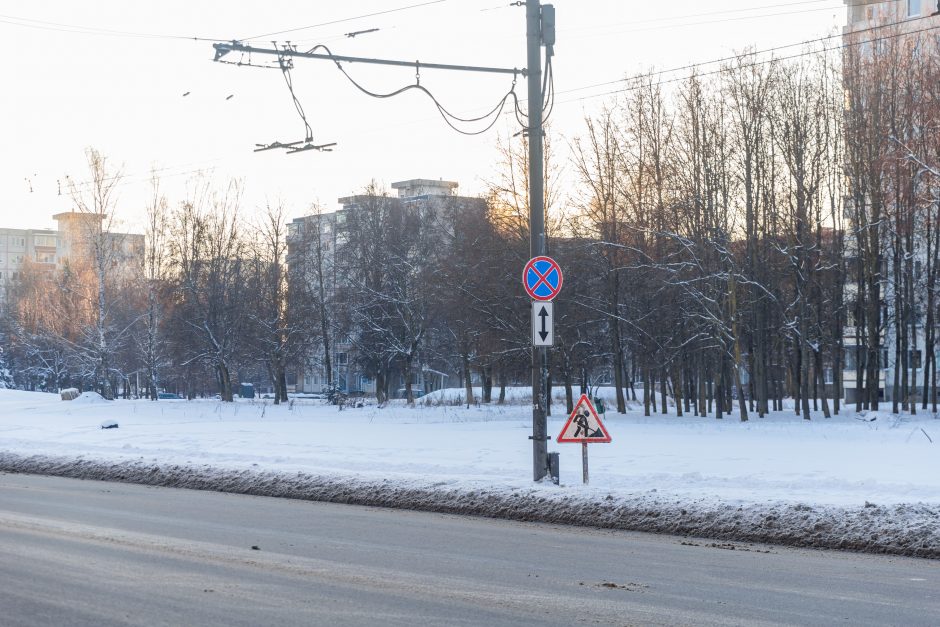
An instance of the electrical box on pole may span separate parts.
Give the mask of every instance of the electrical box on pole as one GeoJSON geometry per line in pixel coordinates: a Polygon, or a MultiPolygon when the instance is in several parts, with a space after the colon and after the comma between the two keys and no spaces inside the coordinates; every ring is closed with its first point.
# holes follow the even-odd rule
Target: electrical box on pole
{"type": "Polygon", "coordinates": [[[541,42],[543,46],[554,46],[556,33],[555,30],[555,9],[553,5],[544,5],[541,9],[541,42]]]}

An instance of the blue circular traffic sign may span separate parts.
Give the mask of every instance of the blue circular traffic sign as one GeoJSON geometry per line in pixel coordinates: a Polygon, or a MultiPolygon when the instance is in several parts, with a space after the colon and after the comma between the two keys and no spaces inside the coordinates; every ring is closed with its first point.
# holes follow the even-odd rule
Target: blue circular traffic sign
{"type": "Polygon", "coordinates": [[[526,265],[523,271],[523,284],[528,296],[537,301],[552,301],[562,289],[563,277],[561,269],[555,260],[546,256],[538,256],[531,259],[526,265]]]}

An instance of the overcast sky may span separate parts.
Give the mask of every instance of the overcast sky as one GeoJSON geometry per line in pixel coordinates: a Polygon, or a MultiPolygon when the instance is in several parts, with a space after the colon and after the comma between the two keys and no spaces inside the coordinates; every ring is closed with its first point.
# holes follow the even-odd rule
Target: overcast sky
{"type": "MultiPolygon", "coordinates": [[[[249,40],[260,47],[289,40],[305,49],[325,42],[336,54],[505,67],[525,67],[525,9],[500,0],[281,1],[277,2],[166,0],[159,2],[55,0],[36,2],[0,0],[0,143],[0,227],[53,228],[52,214],[71,209],[64,177],[85,181],[84,148],[94,146],[126,174],[119,191],[119,215],[128,229],[137,230],[148,195],[150,167],[158,167],[171,202],[184,198],[186,182],[199,170],[207,171],[220,185],[235,177],[245,184],[243,211],[250,215],[267,202],[284,202],[291,216],[303,215],[315,200],[331,211],[338,197],[358,192],[373,178],[385,185],[409,178],[440,178],[459,182],[461,194],[480,194],[494,175],[496,140],[519,130],[508,114],[489,133],[469,138],[448,129],[427,97],[414,92],[385,101],[361,95],[329,62],[297,59],[292,80],[317,142],[338,142],[333,153],[252,152],[255,144],[303,139],[304,130],[280,71],[212,63],[212,41],[194,41],[185,37],[249,40]],[[350,38],[345,33],[375,28],[380,30],[350,38]],[[378,11],[385,14],[346,20],[378,11]]],[[[620,0],[556,0],[557,40],[554,68],[557,103],[552,118],[553,130],[567,140],[581,133],[583,117],[604,104],[626,74],[714,60],[750,46],[763,49],[833,34],[845,23],[842,0],[620,0]]],[[[511,77],[425,70],[420,81],[448,108],[458,114],[478,114],[492,107],[510,87],[511,77]]],[[[414,69],[346,65],[355,79],[375,91],[388,91],[414,82],[414,69]]],[[[253,56],[253,63],[271,63],[275,58],[253,56]]],[[[516,92],[524,99],[526,87],[521,79],[516,92]]]]}

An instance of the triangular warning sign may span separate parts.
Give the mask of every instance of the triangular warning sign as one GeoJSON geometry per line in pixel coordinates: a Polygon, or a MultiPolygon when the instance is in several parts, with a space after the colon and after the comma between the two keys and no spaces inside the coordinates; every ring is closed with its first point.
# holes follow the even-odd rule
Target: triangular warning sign
{"type": "Polygon", "coordinates": [[[597,443],[611,443],[611,437],[602,423],[594,407],[586,394],[582,394],[558,437],[556,441],[560,443],[576,443],[580,442],[597,443]]]}

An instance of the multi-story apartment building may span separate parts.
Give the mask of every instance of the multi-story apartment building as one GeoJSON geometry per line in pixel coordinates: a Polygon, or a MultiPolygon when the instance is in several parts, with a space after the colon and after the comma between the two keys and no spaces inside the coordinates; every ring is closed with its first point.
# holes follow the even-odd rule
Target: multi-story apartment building
{"type": "MultiPolygon", "coordinates": [[[[331,364],[336,384],[340,390],[350,393],[375,394],[375,380],[365,372],[356,359],[355,337],[358,330],[343,327],[339,322],[339,313],[344,304],[337,301],[346,280],[342,266],[337,260],[348,240],[347,221],[352,212],[367,211],[378,202],[389,203],[404,207],[417,204],[422,208],[441,211],[446,207],[460,211],[482,211],[485,207],[484,199],[457,195],[457,182],[439,180],[414,179],[392,183],[391,187],[398,193],[394,197],[358,195],[337,199],[341,207],[331,212],[297,218],[288,227],[288,263],[295,271],[300,263],[304,263],[307,282],[316,282],[316,270],[310,260],[318,254],[320,267],[324,277],[325,298],[333,305],[334,311],[329,312],[332,351],[331,364]]],[[[299,370],[293,379],[295,392],[326,392],[327,383],[323,348],[311,345],[307,359],[307,365],[299,370]]],[[[431,391],[446,386],[449,378],[455,378],[455,374],[433,369],[426,363],[421,363],[414,371],[412,379],[415,390],[431,391]]],[[[404,387],[405,381],[400,371],[392,372],[389,390],[393,397],[404,387]]]]}
{"type": "Polygon", "coordinates": [[[103,223],[106,219],[104,215],[92,213],[74,212],[64,212],[53,216],[58,225],[59,244],[57,254],[60,265],[67,260],[78,260],[89,261],[94,259],[95,254],[94,247],[96,238],[100,235],[103,248],[110,266],[127,271],[132,269],[144,259],[145,235],[109,231],[103,223]]]}
{"type": "MultiPolygon", "coordinates": [[[[859,68],[882,68],[876,72],[886,72],[893,64],[893,55],[904,58],[902,51],[914,49],[917,53],[907,57],[915,63],[928,61],[927,55],[937,55],[940,32],[940,0],[844,0],[847,11],[847,23],[842,32],[846,58],[854,59],[853,63],[846,63],[846,89],[852,89],[856,82],[847,79],[850,72],[859,72],[859,68]]],[[[877,265],[880,278],[879,325],[882,330],[878,350],[878,395],[883,400],[892,400],[895,376],[906,375],[906,380],[914,383],[909,399],[918,399],[922,388],[926,320],[922,284],[922,270],[927,262],[925,249],[912,237],[913,247],[909,254],[913,259],[914,289],[919,292],[909,326],[906,354],[898,358],[896,290],[902,289],[895,280],[904,270],[893,266],[895,253],[887,249],[888,226],[876,225],[886,230],[877,265]]],[[[856,325],[860,310],[853,306],[864,292],[860,289],[858,281],[861,276],[859,255],[852,238],[847,238],[847,265],[845,341],[842,381],[846,402],[854,402],[862,393],[862,383],[859,379],[860,365],[869,353],[868,341],[863,325],[856,325]]],[[[850,176],[847,182],[846,215],[849,229],[854,229],[852,203],[857,201],[859,188],[850,176]]],[[[892,204],[898,195],[885,193],[885,213],[889,215],[897,208],[892,204]]],[[[863,114],[868,105],[867,97],[851,98],[852,93],[847,91],[848,101],[854,101],[863,114]]],[[[870,197],[863,193],[863,202],[870,202],[870,197]]],[[[900,141],[892,136],[891,141],[900,141]]]]}
{"type": "Polygon", "coordinates": [[[45,229],[18,229],[0,228],[0,289],[17,278],[19,271],[27,260],[40,264],[51,269],[55,267],[58,258],[57,254],[59,241],[59,235],[57,231],[45,229]]]}
{"type": "MultiPolygon", "coordinates": [[[[847,23],[843,34],[851,34],[878,24],[902,22],[940,15],[940,2],[936,0],[844,0],[848,10],[847,23]]],[[[903,24],[902,28],[908,31],[923,28],[923,23],[918,23],[916,27],[911,24],[903,24]]]]}
{"type": "MultiPolygon", "coordinates": [[[[66,212],[53,215],[58,224],[58,229],[20,229],[0,228],[0,299],[5,298],[6,288],[17,279],[21,270],[26,263],[51,272],[72,260],[91,261],[93,254],[91,243],[92,234],[98,232],[104,216],[77,212],[66,212]]],[[[110,254],[109,264],[114,268],[125,271],[131,270],[143,259],[144,236],[140,234],[103,232],[103,241],[110,254]]]]}

